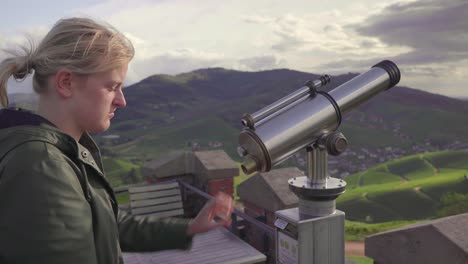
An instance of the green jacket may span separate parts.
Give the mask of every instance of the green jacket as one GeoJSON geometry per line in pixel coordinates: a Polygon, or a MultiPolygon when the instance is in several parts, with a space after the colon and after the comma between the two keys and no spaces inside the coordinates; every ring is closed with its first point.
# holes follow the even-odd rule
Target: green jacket
{"type": "Polygon", "coordinates": [[[70,264],[75,263],[98,264],[123,263],[121,251],[154,251],[166,249],[188,249],[191,245],[192,237],[185,235],[189,220],[172,218],[162,219],[129,215],[119,210],[114,193],[104,174],[99,151],[92,139],[86,133],[78,142],[41,117],[28,112],[2,108],[0,112],[0,263],[63,263],[70,264]]]}

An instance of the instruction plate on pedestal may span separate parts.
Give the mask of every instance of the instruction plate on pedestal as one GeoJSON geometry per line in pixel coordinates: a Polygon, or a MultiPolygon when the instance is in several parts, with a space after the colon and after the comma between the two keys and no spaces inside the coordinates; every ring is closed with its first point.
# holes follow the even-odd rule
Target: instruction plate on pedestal
{"type": "Polygon", "coordinates": [[[278,262],[281,264],[297,264],[298,262],[298,241],[281,232],[278,232],[278,262]]]}

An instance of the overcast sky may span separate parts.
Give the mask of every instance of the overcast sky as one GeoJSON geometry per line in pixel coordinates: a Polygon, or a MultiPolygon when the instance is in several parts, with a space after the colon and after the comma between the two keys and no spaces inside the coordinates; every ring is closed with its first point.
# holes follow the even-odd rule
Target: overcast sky
{"type": "MultiPolygon", "coordinates": [[[[458,98],[468,98],[468,0],[418,0],[414,1],[334,0],[330,1],[294,0],[239,0],[235,1],[205,0],[91,0],[69,1],[46,0],[40,1],[26,0],[2,1],[2,22],[0,26],[0,47],[10,47],[25,40],[25,34],[31,34],[39,40],[60,17],[85,16],[108,21],[131,39],[136,49],[136,57],[131,63],[127,78],[127,84],[132,84],[150,75],[162,73],[175,74],[208,67],[219,67],[247,71],[253,71],[284,68],[320,74],[337,74],[351,72],[363,72],[382,59],[392,59],[402,70],[401,85],[458,98]]],[[[9,92],[30,91],[31,81],[27,80],[20,84],[9,83],[9,92]]]]}

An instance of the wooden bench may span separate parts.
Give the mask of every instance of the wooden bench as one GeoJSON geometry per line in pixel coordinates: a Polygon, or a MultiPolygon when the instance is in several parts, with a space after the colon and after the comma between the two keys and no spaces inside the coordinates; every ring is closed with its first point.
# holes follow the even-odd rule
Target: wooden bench
{"type": "Polygon", "coordinates": [[[166,217],[183,216],[184,212],[181,192],[179,184],[176,182],[164,182],[151,185],[136,187],[129,187],[130,207],[131,214],[138,215],[154,215],[161,218],[166,217]]]}
{"type": "MultiPolygon", "coordinates": [[[[197,234],[193,239],[193,244],[191,249],[186,251],[178,250],[168,250],[153,252],[137,253],[139,252],[123,252],[124,262],[128,264],[154,264],[158,263],[175,264],[203,263],[210,264],[222,263],[239,264],[265,263],[267,257],[238,237],[231,233],[226,228],[218,228],[202,234],[197,234]]],[[[151,185],[136,187],[137,186],[128,188],[130,199],[130,213],[137,215],[155,215],[159,217],[166,217],[183,216],[184,214],[181,190],[178,182],[167,182],[151,185]]]]}

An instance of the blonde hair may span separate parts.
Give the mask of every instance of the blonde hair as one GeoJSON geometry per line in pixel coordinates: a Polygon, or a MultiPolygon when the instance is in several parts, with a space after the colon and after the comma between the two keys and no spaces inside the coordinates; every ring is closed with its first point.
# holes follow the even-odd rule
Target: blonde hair
{"type": "Polygon", "coordinates": [[[85,75],[110,70],[122,66],[133,58],[134,54],[134,48],[131,41],[109,24],[102,22],[99,23],[92,19],[88,18],[69,18],[65,19],[61,19],[56,23],[42,40],[37,48],[34,47],[34,42],[28,38],[29,47],[24,46],[20,46],[22,52],[7,50],[3,50],[13,56],[3,60],[0,64],[0,105],[5,107],[8,105],[7,86],[8,79],[13,76],[16,81],[23,81],[34,69],[33,82],[33,87],[34,91],[40,94],[47,88],[47,80],[49,76],[54,74],[61,68],[66,68],[75,73],[85,75]]]}

